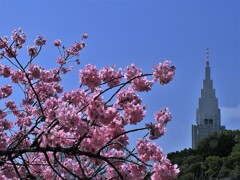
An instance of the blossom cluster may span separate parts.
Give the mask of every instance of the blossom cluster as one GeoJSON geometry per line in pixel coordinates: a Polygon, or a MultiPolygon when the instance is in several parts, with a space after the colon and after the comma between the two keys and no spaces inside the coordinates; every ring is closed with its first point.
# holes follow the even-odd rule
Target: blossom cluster
{"type": "Polygon", "coordinates": [[[170,62],[169,60],[166,60],[162,63],[160,63],[153,68],[153,73],[154,79],[155,81],[159,80],[162,85],[169,83],[173,78],[173,77],[175,73],[175,68],[176,70],[175,66],[169,66],[170,62]]]}
{"type": "Polygon", "coordinates": [[[116,67],[114,66],[110,67],[106,67],[104,68],[99,71],[100,77],[101,78],[103,82],[108,83],[106,84],[110,87],[113,87],[117,85],[121,82],[122,76],[122,70],[120,67],[117,72],[115,71],[114,71],[116,67]]]}
{"type": "MultiPolygon", "coordinates": [[[[8,37],[0,38],[0,49],[4,49],[4,51],[0,54],[0,58],[3,58],[5,55],[5,58],[16,58],[18,54],[19,49],[21,49],[26,41],[26,35],[20,27],[17,31],[15,28],[12,32],[12,34],[11,38],[13,41],[9,46],[9,41],[8,37]]],[[[38,51],[38,50],[37,46],[41,47],[44,45],[46,45],[46,41],[44,36],[42,35],[38,36],[34,39],[35,46],[27,46],[27,51],[29,56],[33,57],[37,55],[38,51]]]]}
{"type": "Polygon", "coordinates": [[[176,164],[172,165],[169,159],[163,154],[162,149],[159,148],[155,143],[151,143],[149,140],[145,139],[140,139],[137,143],[137,149],[139,154],[139,158],[145,162],[150,160],[154,161],[153,166],[154,174],[152,175],[152,179],[155,180],[163,180],[171,178],[174,179],[176,178],[178,173],[180,172],[176,164]]]}
{"type": "MultiPolygon", "coordinates": [[[[147,123],[145,127],[128,129],[142,122],[147,112],[146,106],[138,93],[144,91],[149,92],[156,80],[165,85],[172,80],[175,72],[175,67],[171,66],[168,60],[155,66],[152,73],[146,74],[134,64],[123,69],[109,66],[98,69],[95,65],[87,64],[79,70],[79,78],[80,86],[70,91],[65,91],[61,82],[67,72],[71,71],[72,66],[68,66],[72,59],[77,58],[86,45],[83,40],[89,37],[84,33],[81,40],[75,43],[70,47],[65,49],[60,38],[51,43],[60,51],[60,55],[57,59],[57,67],[52,69],[46,69],[34,63],[35,58],[47,42],[43,35],[35,37],[34,46],[26,46],[28,56],[30,56],[29,62],[24,65],[18,56],[18,51],[22,49],[26,40],[26,34],[21,29],[13,30],[11,41],[6,37],[0,37],[0,53],[3,59],[0,65],[0,77],[5,79],[8,83],[0,86],[0,99],[3,103],[0,110],[0,179],[91,179],[95,180],[114,179],[130,179],[143,180],[150,175],[152,180],[175,179],[179,171],[176,165],[172,165],[163,152],[153,140],[157,139],[163,135],[166,130],[166,125],[171,119],[171,115],[167,107],[154,114],[155,122],[147,123]],[[146,131],[148,135],[137,141],[136,146],[133,150],[129,150],[129,134],[137,131],[146,131]],[[8,67],[6,61],[13,65],[8,67]]],[[[79,60],[75,59],[78,65],[79,60]]]]}
{"type": "Polygon", "coordinates": [[[161,148],[157,147],[156,143],[153,143],[151,142],[147,139],[139,139],[137,143],[137,149],[139,156],[139,157],[142,161],[146,162],[150,160],[156,161],[161,159],[163,157],[163,153],[161,148]]]}
{"type": "Polygon", "coordinates": [[[131,64],[131,65],[125,68],[125,77],[127,80],[131,80],[131,85],[134,90],[139,91],[139,92],[144,91],[148,92],[151,88],[153,83],[153,79],[152,81],[147,80],[147,79],[140,68],[138,68],[135,64],[131,64]]]}
{"type": "Polygon", "coordinates": [[[1,87],[0,88],[0,100],[4,98],[5,98],[9,97],[12,93],[12,86],[10,85],[6,85],[1,87]]]}
{"type": "Polygon", "coordinates": [[[171,115],[168,109],[169,108],[164,108],[159,111],[160,112],[155,113],[155,120],[158,122],[154,123],[147,123],[146,126],[150,131],[150,137],[148,137],[152,140],[157,139],[163,135],[164,135],[164,134],[166,130],[166,126],[167,122],[169,122],[171,119],[171,115]]]}
{"type": "Polygon", "coordinates": [[[78,56],[80,51],[86,46],[85,42],[83,41],[79,41],[81,42],[77,42],[73,44],[73,46],[66,50],[67,55],[71,55],[78,56]]]}
{"type": "Polygon", "coordinates": [[[22,46],[26,41],[26,35],[22,30],[20,27],[18,30],[14,29],[12,33],[12,40],[17,44],[15,44],[17,48],[20,48],[18,49],[22,48],[22,46]]]}

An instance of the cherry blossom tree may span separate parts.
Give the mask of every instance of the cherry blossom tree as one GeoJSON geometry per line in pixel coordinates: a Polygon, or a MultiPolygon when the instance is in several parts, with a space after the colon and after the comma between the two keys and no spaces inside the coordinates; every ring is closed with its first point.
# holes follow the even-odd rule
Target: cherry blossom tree
{"type": "Polygon", "coordinates": [[[146,114],[146,108],[137,92],[149,92],[154,83],[167,84],[172,80],[175,72],[175,67],[170,65],[170,61],[166,60],[153,67],[153,72],[148,74],[144,73],[134,63],[123,70],[114,66],[108,66],[99,70],[95,65],[88,64],[79,70],[79,87],[70,91],[65,91],[61,83],[63,76],[71,71],[72,67],[68,65],[70,61],[80,64],[77,58],[86,45],[84,41],[88,37],[87,33],[82,35],[82,39],[68,48],[64,47],[59,39],[55,40],[53,44],[59,51],[55,69],[46,69],[33,62],[47,43],[44,36],[38,36],[34,41],[34,45],[25,47],[26,35],[22,30],[13,30],[11,37],[0,37],[0,75],[5,83],[0,88],[1,107],[0,112],[0,179],[90,179],[94,180],[115,179],[134,180],[147,179],[160,180],[175,179],[179,171],[177,165],[173,165],[163,153],[162,149],[153,141],[164,135],[166,125],[171,119],[171,114],[167,108],[163,108],[154,115],[155,121],[148,123],[143,127],[127,130],[126,125],[135,125],[143,120],[146,114]],[[139,131],[145,131],[146,135],[138,140],[134,149],[129,149],[129,134],[139,131]],[[20,59],[19,52],[26,47],[28,62],[20,59]]]}

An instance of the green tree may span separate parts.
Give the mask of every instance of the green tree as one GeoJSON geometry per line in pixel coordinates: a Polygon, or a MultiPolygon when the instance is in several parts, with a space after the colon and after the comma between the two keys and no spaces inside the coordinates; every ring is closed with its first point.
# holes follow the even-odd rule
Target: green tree
{"type": "Polygon", "coordinates": [[[224,157],[228,156],[231,152],[233,147],[236,143],[235,138],[240,132],[238,131],[234,131],[229,130],[219,133],[215,133],[201,140],[197,149],[198,153],[198,154],[202,155],[205,158],[209,156],[217,156],[224,157]]]}
{"type": "Polygon", "coordinates": [[[179,180],[189,180],[210,179],[214,180],[221,179],[237,180],[240,179],[240,131],[238,130],[233,131],[229,130],[220,133],[216,133],[207,137],[201,141],[199,145],[197,150],[189,149],[185,149],[181,151],[173,152],[168,154],[168,158],[174,163],[178,164],[180,169],[180,173],[178,177],[179,180]]]}
{"type": "Polygon", "coordinates": [[[209,156],[209,158],[208,156],[203,164],[202,168],[204,172],[205,175],[210,179],[216,178],[218,176],[219,172],[221,169],[223,165],[222,158],[217,156],[209,156]]]}

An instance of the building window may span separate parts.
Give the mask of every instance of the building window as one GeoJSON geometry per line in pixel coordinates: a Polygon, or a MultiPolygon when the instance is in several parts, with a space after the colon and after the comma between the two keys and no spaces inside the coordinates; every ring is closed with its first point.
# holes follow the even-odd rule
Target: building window
{"type": "Polygon", "coordinates": [[[213,125],[213,119],[204,119],[204,124],[207,125],[213,125]]]}
{"type": "Polygon", "coordinates": [[[208,119],[204,119],[204,124],[207,125],[208,123],[208,119]]]}
{"type": "Polygon", "coordinates": [[[209,119],[209,124],[213,125],[213,119],[209,119]]]}

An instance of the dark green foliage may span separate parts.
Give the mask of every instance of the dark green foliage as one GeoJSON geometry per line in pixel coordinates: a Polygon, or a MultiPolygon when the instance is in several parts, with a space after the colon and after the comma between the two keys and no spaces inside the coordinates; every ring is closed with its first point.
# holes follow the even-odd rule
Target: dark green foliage
{"type": "Polygon", "coordinates": [[[172,160],[172,163],[177,164],[181,164],[183,159],[186,157],[193,155],[194,155],[198,154],[196,152],[196,150],[191,149],[187,149],[185,148],[184,150],[180,151],[173,152],[168,154],[168,156],[167,154],[168,158],[172,160]]]}
{"type": "Polygon", "coordinates": [[[192,173],[186,173],[181,176],[180,175],[178,179],[181,180],[194,180],[194,174],[192,173]]]}
{"type": "Polygon", "coordinates": [[[240,178],[240,165],[236,165],[234,169],[230,172],[230,175],[231,179],[236,180],[234,179],[239,180],[240,178]]]}
{"type": "Polygon", "coordinates": [[[222,163],[222,158],[221,158],[217,156],[210,156],[206,158],[203,164],[202,168],[207,177],[210,177],[210,179],[217,178],[220,170],[221,170],[223,162],[222,163]]]}
{"type": "Polygon", "coordinates": [[[193,180],[204,179],[202,180],[210,179],[215,180],[219,179],[223,179],[240,180],[240,130],[232,131],[228,130],[220,133],[211,135],[202,140],[199,145],[197,150],[185,149],[179,152],[179,151],[168,154],[168,158],[175,164],[179,164],[178,165],[180,169],[180,173],[178,179],[183,180],[193,180]]]}
{"type": "Polygon", "coordinates": [[[229,131],[224,131],[218,134],[216,133],[207,137],[201,141],[198,147],[198,154],[200,154],[204,157],[216,155],[215,156],[225,157],[228,156],[231,152],[233,147],[236,143],[235,138],[240,132],[238,131],[233,131],[227,130],[229,131]]]}

